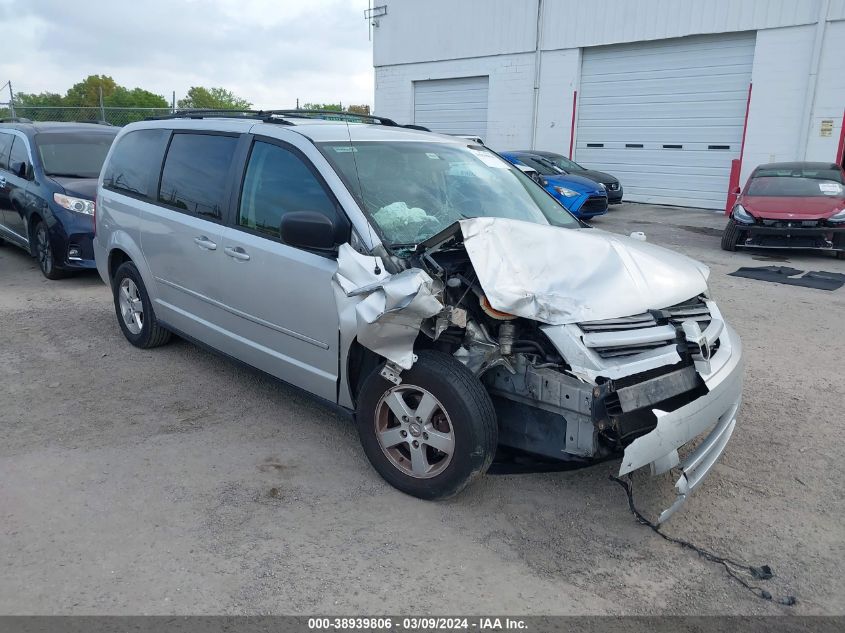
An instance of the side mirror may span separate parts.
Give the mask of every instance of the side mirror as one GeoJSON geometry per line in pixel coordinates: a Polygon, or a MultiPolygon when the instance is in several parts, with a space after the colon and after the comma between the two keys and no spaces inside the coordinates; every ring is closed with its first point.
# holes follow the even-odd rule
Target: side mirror
{"type": "Polygon", "coordinates": [[[27,178],[27,163],[23,161],[19,161],[10,164],[10,171],[15,175],[22,178],[27,178]]]}
{"type": "Polygon", "coordinates": [[[736,195],[740,195],[741,193],[741,187],[737,186],[734,191],[733,193],[736,195]]]}
{"type": "Polygon", "coordinates": [[[311,211],[297,211],[283,215],[280,225],[280,236],[283,242],[294,247],[317,250],[331,250],[338,244],[345,241],[343,233],[348,232],[348,228],[338,223],[334,222],[322,213],[311,211]]]}

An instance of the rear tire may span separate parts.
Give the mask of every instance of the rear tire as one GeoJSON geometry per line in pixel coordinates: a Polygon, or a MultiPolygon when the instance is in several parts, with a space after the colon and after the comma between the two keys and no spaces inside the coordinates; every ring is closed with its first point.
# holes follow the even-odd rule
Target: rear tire
{"type": "Polygon", "coordinates": [[[380,376],[381,365],[367,377],[359,394],[356,421],[362,446],[372,465],[387,482],[401,491],[422,499],[444,499],[455,495],[489,468],[497,447],[497,423],[492,401],[480,381],[461,363],[447,354],[433,351],[421,351],[413,367],[401,373],[402,383],[398,386],[380,376]]]}
{"type": "Polygon", "coordinates": [[[112,282],[115,310],[119,325],[124,335],[131,344],[140,348],[147,349],[165,345],[172,337],[172,333],[161,326],[156,319],[150,299],[136,266],[131,262],[125,262],[120,265],[115,274],[112,282]]]}
{"type": "Polygon", "coordinates": [[[726,227],[725,227],[721,241],[721,247],[723,250],[732,252],[736,251],[738,242],[739,242],[740,232],[736,222],[732,219],[729,220],[726,227]]]}

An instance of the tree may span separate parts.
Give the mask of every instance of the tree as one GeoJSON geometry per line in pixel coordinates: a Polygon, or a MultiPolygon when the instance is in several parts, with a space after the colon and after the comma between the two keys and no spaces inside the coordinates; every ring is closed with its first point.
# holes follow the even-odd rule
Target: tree
{"type": "Polygon", "coordinates": [[[39,94],[15,93],[15,107],[54,107],[63,105],[63,99],[62,95],[55,93],[43,92],[39,94]]]}
{"type": "Polygon", "coordinates": [[[353,113],[365,115],[370,115],[370,106],[365,104],[361,105],[350,105],[346,108],[348,112],[353,113]]]}
{"type": "Polygon", "coordinates": [[[320,110],[339,111],[343,111],[342,103],[304,103],[301,107],[301,109],[306,110],[320,110]]]}
{"type": "Polygon", "coordinates": [[[211,88],[199,87],[191,87],[188,91],[186,97],[177,102],[178,108],[183,109],[226,109],[245,110],[250,108],[252,104],[248,101],[223,88],[215,87],[211,88]]]}
{"type": "Polygon", "coordinates": [[[140,88],[135,88],[131,90],[118,86],[114,93],[108,99],[104,99],[104,105],[107,107],[124,107],[147,108],[166,108],[170,105],[163,96],[151,92],[140,88]]]}
{"type": "Polygon", "coordinates": [[[90,75],[81,82],[77,83],[70,88],[63,99],[63,105],[67,106],[90,107],[98,107],[100,104],[100,90],[102,90],[103,100],[105,102],[112,97],[119,87],[112,77],[103,75],[90,75]]]}

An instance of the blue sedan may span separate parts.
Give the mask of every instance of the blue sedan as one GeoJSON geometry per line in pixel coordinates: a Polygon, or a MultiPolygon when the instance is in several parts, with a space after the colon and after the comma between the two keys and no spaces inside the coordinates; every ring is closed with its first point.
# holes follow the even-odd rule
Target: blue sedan
{"type": "MultiPolygon", "coordinates": [[[[587,178],[570,174],[561,173],[550,169],[540,171],[540,184],[571,213],[582,220],[607,213],[608,205],[608,196],[605,186],[587,178]]],[[[518,152],[503,152],[501,155],[516,166],[527,167],[533,170],[537,170],[537,166],[533,163],[529,165],[522,161],[518,152]]]]}

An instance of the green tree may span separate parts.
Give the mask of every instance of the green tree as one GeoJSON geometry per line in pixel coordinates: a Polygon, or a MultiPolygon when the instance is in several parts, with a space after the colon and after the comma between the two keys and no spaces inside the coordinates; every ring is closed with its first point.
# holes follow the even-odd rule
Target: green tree
{"type": "Polygon", "coordinates": [[[124,107],[147,108],[166,108],[170,105],[163,96],[151,92],[140,88],[135,88],[131,90],[118,86],[114,93],[107,99],[103,98],[105,107],[124,107]]]}
{"type": "Polygon", "coordinates": [[[99,75],[90,75],[81,82],[73,85],[67,92],[63,100],[63,105],[69,106],[86,107],[98,107],[100,104],[100,91],[102,88],[103,101],[106,102],[112,97],[119,87],[111,76],[99,75]]]}
{"type": "Polygon", "coordinates": [[[301,107],[301,109],[306,110],[320,110],[339,111],[343,111],[342,103],[304,103],[301,107]]]}
{"type": "Polygon", "coordinates": [[[177,103],[178,108],[183,109],[231,109],[242,110],[249,109],[252,104],[248,101],[223,88],[215,87],[211,88],[199,87],[191,87],[188,91],[185,99],[180,99],[177,103]]]}
{"type": "Polygon", "coordinates": [[[63,99],[62,95],[55,93],[43,92],[39,94],[15,93],[15,107],[17,108],[30,106],[31,107],[59,106],[63,105],[63,99]]]}

